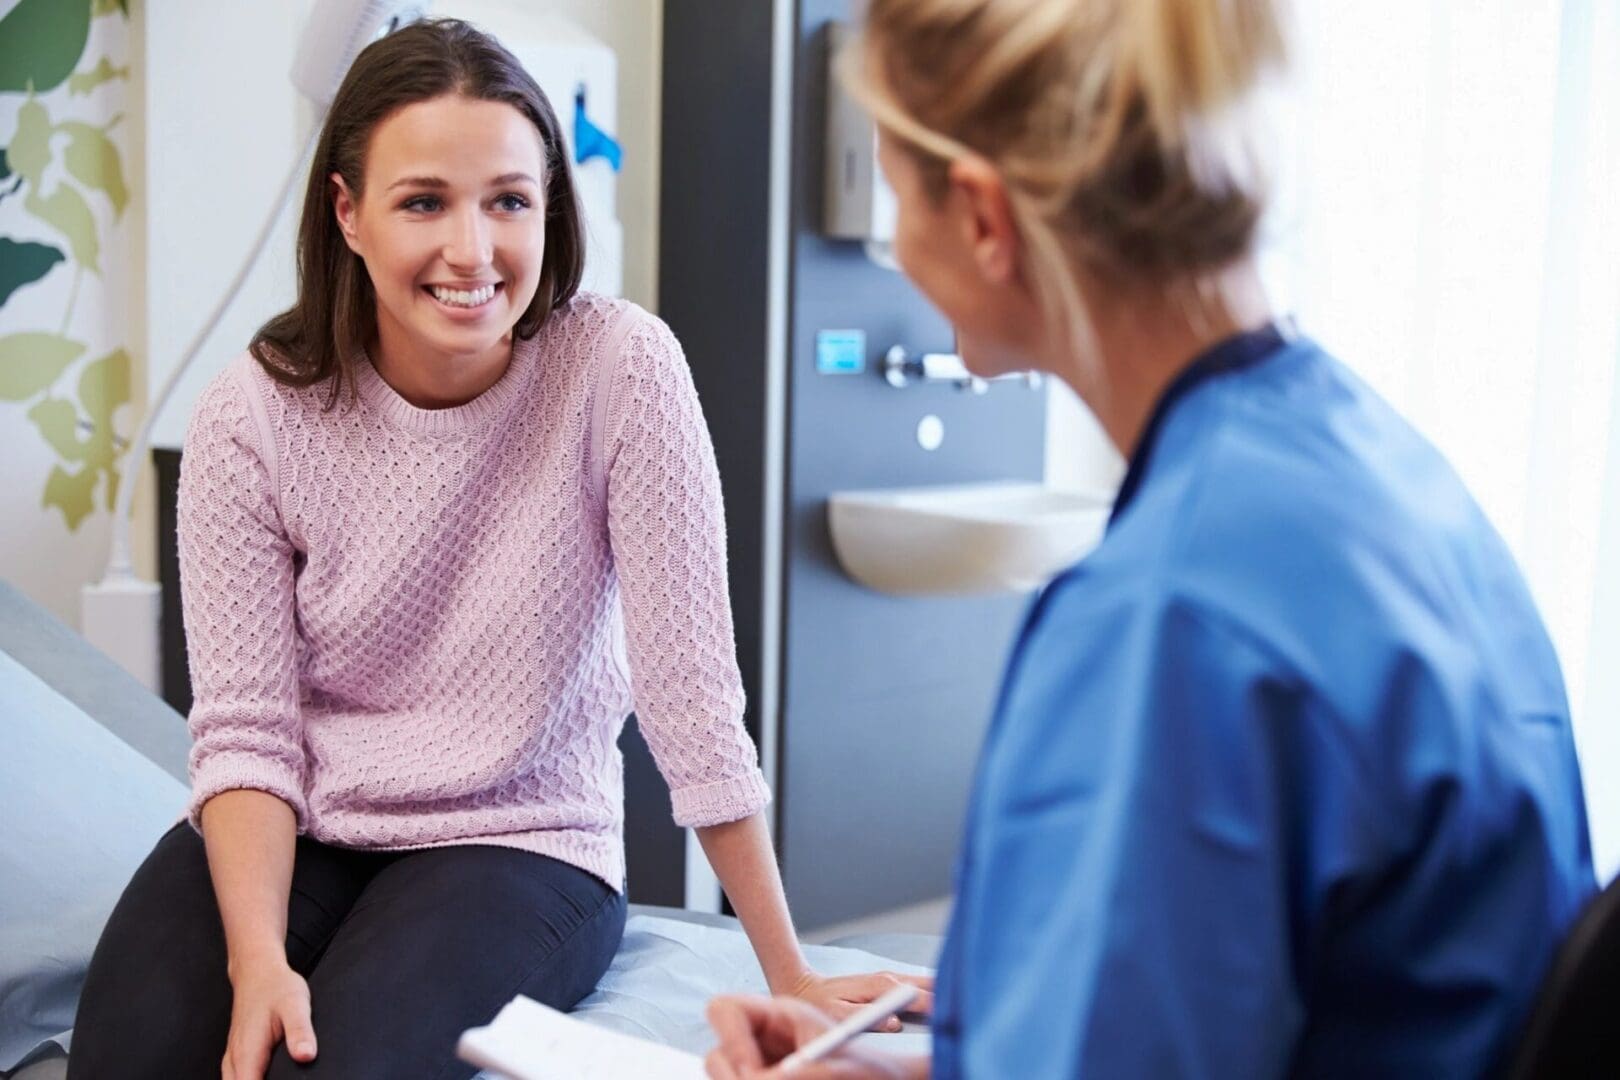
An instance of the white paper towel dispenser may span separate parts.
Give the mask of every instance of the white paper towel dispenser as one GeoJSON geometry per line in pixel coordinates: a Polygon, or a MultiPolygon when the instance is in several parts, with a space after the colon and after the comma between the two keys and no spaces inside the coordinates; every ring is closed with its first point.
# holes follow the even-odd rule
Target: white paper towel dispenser
{"type": "Polygon", "coordinates": [[[854,37],[854,31],[844,24],[832,23],[827,28],[826,57],[827,62],[826,143],[822,232],[832,238],[866,242],[875,261],[892,266],[887,250],[894,237],[897,209],[896,200],[877,163],[877,129],[864,107],[848,93],[837,73],[838,57],[854,37]]]}

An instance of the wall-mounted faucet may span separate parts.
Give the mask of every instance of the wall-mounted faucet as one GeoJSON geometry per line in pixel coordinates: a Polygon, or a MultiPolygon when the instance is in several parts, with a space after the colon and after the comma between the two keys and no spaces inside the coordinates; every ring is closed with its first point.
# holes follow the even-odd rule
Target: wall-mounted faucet
{"type": "Polygon", "coordinates": [[[1032,389],[1037,389],[1043,384],[1040,372],[1014,372],[988,379],[975,375],[967,369],[960,355],[953,353],[928,353],[913,358],[903,345],[894,345],[885,356],[881,370],[886,381],[895,388],[903,388],[914,382],[948,382],[977,394],[985,394],[991,381],[1019,380],[1032,389]]]}

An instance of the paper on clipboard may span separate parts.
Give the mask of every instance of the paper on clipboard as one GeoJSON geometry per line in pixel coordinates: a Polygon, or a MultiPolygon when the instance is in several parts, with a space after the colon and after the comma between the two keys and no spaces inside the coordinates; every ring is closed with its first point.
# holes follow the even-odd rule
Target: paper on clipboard
{"type": "Polygon", "coordinates": [[[705,1080],[703,1061],[694,1054],[587,1024],[521,995],[505,1006],[489,1025],[467,1030],[458,1042],[458,1055],[465,1061],[516,1080],[621,1080],[632,1077],[642,1080],[705,1080]]]}

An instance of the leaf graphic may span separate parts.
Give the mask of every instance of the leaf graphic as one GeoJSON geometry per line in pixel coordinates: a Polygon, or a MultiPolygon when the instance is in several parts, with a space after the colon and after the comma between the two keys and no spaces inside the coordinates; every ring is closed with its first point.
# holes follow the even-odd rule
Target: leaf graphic
{"type": "Polygon", "coordinates": [[[128,353],[120,348],[101,357],[86,366],[79,379],[79,400],[95,426],[98,438],[104,433],[107,445],[112,446],[113,414],[116,409],[130,401],[132,363],[128,353]]]}
{"type": "Polygon", "coordinates": [[[13,175],[8,161],[7,147],[0,147],[0,180],[3,180],[13,175]]]}
{"type": "Polygon", "coordinates": [[[69,462],[79,462],[84,460],[86,442],[80,438],[78,431],[78,413],[68,400],[57,398],[44,398],[30,408],[27,415],[59,458],[69,462]]]}
{"type": "Polygon", "coordinates": [[[24,198],[24,208],[37,218],[52,226],[67,239],[74,259],[83,267],[99,274],[99,242],[93,216],[87,203],[77,190],[63,183],[47,198],[31,190],[24,198]]]}
{"type": "Polygon", "coordinates": [[[121,216],[128,200],[118,149],[99,127],[75,121],[67,121],[58,126],[57,130],[70,136],[64,162],[68,172],[91,189],[103,191],[112,202],[116,216],[121,216]]]}
{"type": "Polygon", "coordinates": [[[91,15],[90,3],[67,0],[21,0],[0,21],[0,91],[44,93],[55,88],[69,76],[78,63],[86,45],[91,15]]]}
{"type": "Polygon", "coordinates": [[[76,531],[84,519],[94,509],[93,494],[98,475],[96,470],[86,465],[71,474],[54,465],[47,479],[41,505],[47,508],[54,506],[60,509],[70,531],[76,531]]]}
{"type": "Polygon", "coordinates": [[[40,184],[51,156],[50,143],[52,127],[47,110],[38,101],[31,98],[18,107],[15,133],[7,151],[9,166],[29,181],[30,185],[37,188],[40,184]]]}
{"type": "Polygon", "coordinates": [[[68,80],[69,93],[76,96],[85,95],[102,85],[117,79],[128,79],[131,71],[130,66],[114,67],[108,57],[102,57],[95,67],[88,72],[75,73],[68,80]]]}
{"type": "Polygon", "coordinates": [[[41,392],[51,385],[64,369],[86,350],[84,345],[54,334],[38,332],[21,332],[0,337],[0,400],[23,401],[41,392]]]}
{"type": "Polygon", "coordinates": [[[64,260],[63,252],[54,247],[39,243],[14,241],[7,237],[0,237],[0,307],[2,307],[14,292],[24,286],[44,278],[54,266],[64,260]]]}
{"type": "Polygon", "coordinates": [[[129,402],[131,385],[131,362],[126,350],[117,349],[87,365],[79,380],[79,399],[92,424],[90,436],[83,448],[83,458],[87,465],[107,473],[106,497],[108,510],[113,508],[118,482],[118,450],[114,426],[114,415],[119,407],[129,402]]]}
{"type": "Polygon", "coordinates": [[[93,14],[98,17],[119,12],[127,19],[129,13],[128,6],[128,0],[94,0],[93,14]]]}

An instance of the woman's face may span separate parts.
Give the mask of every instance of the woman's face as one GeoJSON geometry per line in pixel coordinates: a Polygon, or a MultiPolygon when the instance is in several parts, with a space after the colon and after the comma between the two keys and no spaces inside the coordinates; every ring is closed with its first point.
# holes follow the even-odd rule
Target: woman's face
{"type": "Polygon", "coordinates": [[[379,335],[387,346],[396,343],[446,361],[486,354],[508,336],[536,293],[544,253],[545,163],[540,133],[522,113],[508,104],[447,95],[403,107],[376,125],[368,145],[363,193],[357,198],[335,173],[334,209],[350,248],[363,259],[377,295],[379,335]]]}
{"type": "Polygon", "coordinates": [[[943,194],[927,186],[916,154],[880,129],[878,157],[881,167],[896,195],[897,215],[894,254],[904,273],[956,328],[958,349],[968,369],[984,378],[1037,366],[1041,315],[1024,284],[1018,267],[1019,241],[1000,176],[982,160],[968,159],[950,164],[948,185],[943,194]]]}

